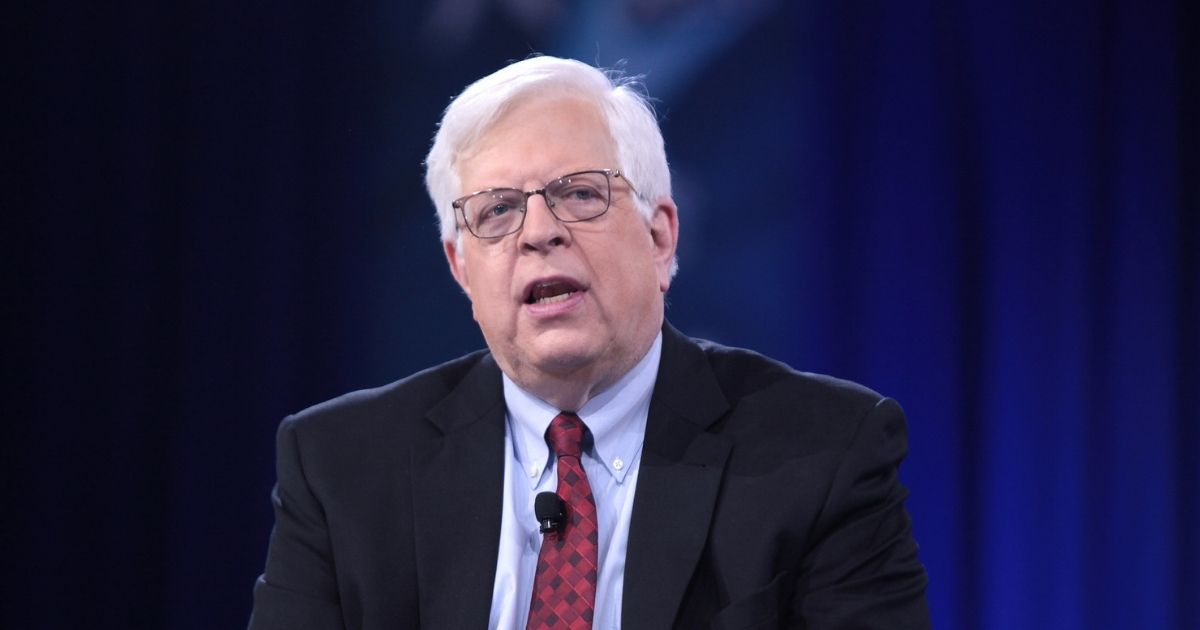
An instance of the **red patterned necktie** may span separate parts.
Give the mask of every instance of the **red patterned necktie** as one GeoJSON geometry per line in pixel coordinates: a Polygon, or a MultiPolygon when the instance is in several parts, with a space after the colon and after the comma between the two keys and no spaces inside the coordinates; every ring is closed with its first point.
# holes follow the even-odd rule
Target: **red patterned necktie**
{"type": "Polygon", "coordinates": [[[594,613],[598,566],[598,532],[595,500],[580,460],[581,446],[587,428],[575,414],[561,413],[550,423],[546,438],[557,458],[558,494],[566,505],[567,522],[560,530],[547,532],[544,536],[538,559],[527,630],[549,630],[554,629],[591,630],[594,613]]]}

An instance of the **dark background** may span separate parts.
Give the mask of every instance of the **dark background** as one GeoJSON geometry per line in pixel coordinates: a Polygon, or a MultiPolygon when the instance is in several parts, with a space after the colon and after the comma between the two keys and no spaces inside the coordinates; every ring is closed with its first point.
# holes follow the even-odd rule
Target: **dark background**
{"type": "Polygon", "coordinates": [[[761,350],[800,368],[858,380],[900,400],[909,413],[912,449],[904,470],[937,628],[1200,628],[1200,365],[1200,152],[1198,123],[1200,18],[1194,2],[789,2],[765,0],[475,1],[428,3],[49,3],[5,11],[3,225],[7,252],[5,486],[3,628],[232,628],[244,626],[269,535],[274,429],[284,415],[351,389],[379,385],[483,345],[464,300],[445,269],[420,165],[442,108],[468,82],[536,50],[643,73],[662,118],[682,221],[681,272],[669,296],[668,318],[686,333],[761,350]]]}

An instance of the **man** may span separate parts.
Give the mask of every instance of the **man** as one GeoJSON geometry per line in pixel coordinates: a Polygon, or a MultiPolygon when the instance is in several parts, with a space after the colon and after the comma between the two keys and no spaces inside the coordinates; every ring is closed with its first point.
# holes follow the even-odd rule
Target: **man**
{"type": "Polygon", "coordinates": [[[674,275],[678,222],[661,135],[646,100],[628,86],[579,61],[537,57],[515,63],[469,86],[447,109],[427,160],[427,187],[439,213],[443,246],[451,273],[469,299],[488,348],[376,390],[353,393],[289,417],[279,428],[276,516],[265,572],[257,582],[251,628],[903,628],[927,628],[924,569],[918,560],[896,470],[906,451],[906,424],[897,404],[857,385],[794,371],[757,354],[686,338],[664,321],[664,296],[674,275]]]}

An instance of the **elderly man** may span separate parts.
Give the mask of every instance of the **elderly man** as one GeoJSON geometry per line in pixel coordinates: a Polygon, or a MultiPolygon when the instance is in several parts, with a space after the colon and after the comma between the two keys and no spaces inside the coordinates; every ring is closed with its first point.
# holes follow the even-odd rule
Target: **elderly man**
{"type": "Polygon", "coordinates": [[[488,348],[378,389],[350,394],[285,419],[278,433],[278,483],[273,496],[276,516],[265,572],[256,585],[251,628],[774,628],[927,628],[924,570],[918,558],[896,471],[906,451],[905,419],[897,404],[855,384],[795,371],[754,353],[686,338],[664,321],[664,297],[675,271],[678,219],[660,130],[644,98],[627,84],[581,62],[537,56],[515,63],[469,86],[447,109],[427,160],[427,185],[440,217],[442,243],[451,273],[468,298],[488,348]]]}

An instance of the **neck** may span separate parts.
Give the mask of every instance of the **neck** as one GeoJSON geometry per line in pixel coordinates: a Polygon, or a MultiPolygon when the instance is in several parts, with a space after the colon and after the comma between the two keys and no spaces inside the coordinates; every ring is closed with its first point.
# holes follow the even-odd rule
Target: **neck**
{"type": "Polygon", "coordinates": [[[586,402],[612,385],[618,379],[606,379],[602,381],[590,382],[581,386],[579,381],[572,379],[564,379],[543,377],[531,382],[523,382],[517,379],[513,379],[517,384],[527,391],[562,411],[574,413],[583,407],[586,402]]]}
{"type": "Polygon", "coordinates": [[[637,350],[620,357],[609,357],[607,361],[596,361],[580,366],[555,366],[550,369],[530,365],[512,366],[500,365],[510,379],[524,390],[563,411],[576,412],[594,397],[602,393],[621,379],[645,357],[658,334],[656,330],[637,350]]]}

